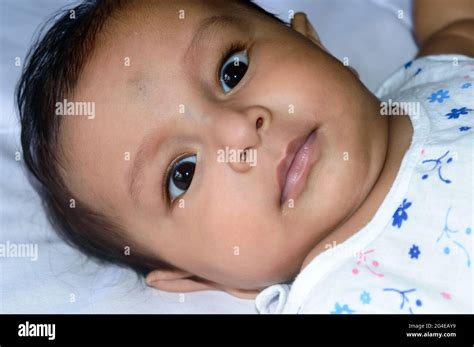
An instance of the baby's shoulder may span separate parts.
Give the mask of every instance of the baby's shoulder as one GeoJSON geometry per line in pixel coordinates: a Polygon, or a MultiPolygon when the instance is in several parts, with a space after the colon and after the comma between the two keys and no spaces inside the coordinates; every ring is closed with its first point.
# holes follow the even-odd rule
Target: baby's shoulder
{"type": "Polygon", "coordinates": [[[465,139],[465,135],[471,135],[474,130],[474,59],[460,55],[441,55],[439,56],[428,56],[408,62],[394,74],[377,90],[376,94],[384,104],[401,104],[410,116],[412,122],[416,122],[418,117],[426,118],[427,123],[429,123],[431,141],[456,141],[465,139]]]}
{"type": "MultiPolygon", "coordinates": [[[[438,84],[444,85],[451,88],[458,87],[460,92],[472,93],[469,84],[473,85],[474,75],[474,59],[466,56],[454,54],[445,55],[427,56],[410,61],[405,64],[382,83],[376,92],[376,97],[383,98],[390,94],[401,93],[410,90],[412,94],[418,94],[426,88],[429,89],[438,84]]],[[[431,102],[438,102],[440,103],[452,97],[445,93],[439,93],[439,95],[426,98],[431,102]]],[[[452,96],[461,96],[465,93],[456,93],[459,91],[453,89],[452,96]]]]}

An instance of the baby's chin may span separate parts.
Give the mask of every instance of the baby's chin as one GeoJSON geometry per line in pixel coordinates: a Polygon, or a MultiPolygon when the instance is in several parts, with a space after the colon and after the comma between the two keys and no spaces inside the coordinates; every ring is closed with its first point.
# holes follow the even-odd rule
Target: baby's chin
{"type": "MultiPolygon", "coordinates": [[[[285,252],[282,252],[270,267],[261,270],[246,281],[246,287],[254,289],[264,288],[270,285],[289,282],[293,281],[300,271],[302,264],[308,253],[306,249],[292,256],[293,260],[281,255],[285,252]]],[[[254,265],[258,267],[258,262],[254,265]]]]}

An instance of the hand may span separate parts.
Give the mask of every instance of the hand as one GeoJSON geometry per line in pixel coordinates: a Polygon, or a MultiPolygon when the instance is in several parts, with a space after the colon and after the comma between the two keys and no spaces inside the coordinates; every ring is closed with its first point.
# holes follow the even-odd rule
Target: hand
{"type": "Polygon", "coordinates": [[[419,56],[434,54],[441,54],[456,53],[470,56],[474,56],[474,1],[470,0],[415,0],[414,5],[414,31],[415,37],[420,47],[419,56]]]}

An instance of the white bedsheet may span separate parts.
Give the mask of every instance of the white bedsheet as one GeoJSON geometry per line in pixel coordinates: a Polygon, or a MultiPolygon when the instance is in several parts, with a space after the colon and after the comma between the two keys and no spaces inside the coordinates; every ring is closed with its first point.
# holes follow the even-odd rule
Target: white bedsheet
{"type": "MultiPolygon", "coordinates": [[[[0,313],[227,313],[255,313],[254,301],[237,299],[221,292],[211,291],[184,294],[163,292],[148,288],[130,271],[113,266],[98,266],[58,239],[47,223],[46,217],[40,207],[40,200],[28,182],[21,161],[15,161],[15,152],[20,151],[18,126],[13,103],[13,90],[21,69],[14,64],[16,56],[23,59],[35,28],[49,14],[70,1],[46,0],[0,0],[0,190],[0,244],[30,244],[38,246],[38,258],[35,262],[28,258],[0,257],[0,313]]],[[[286,20],[289,9],[305,11],[319,33],[324,44],[341,60],[348,56],[350,64],[358,70],[364,83],[372,90],[395,69],[414,55],[416,48],[410,32],[410,0],[262,0],[258,2],[270,11],[278,13],[286,20]],[[403,18],[397,18],[402,10],[403,18]]]]}

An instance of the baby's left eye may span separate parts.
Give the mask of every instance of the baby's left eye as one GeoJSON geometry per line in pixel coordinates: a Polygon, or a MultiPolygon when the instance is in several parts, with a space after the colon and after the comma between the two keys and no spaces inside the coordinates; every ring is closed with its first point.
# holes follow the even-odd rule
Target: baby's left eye
{"type": "Polygon", "coordinates": [[[226,94],[233,89],[240,81],[244,76],[248,68],[248,57],[246,51],[242,51],[231,55],[229,57],[223,64],[219,72],[219,80],[223,89],[226,94]]]}
{"type": "Polygon", "coordinates": [[[177,198],[182,195],[187,191],[191,184],[194,174],[196,162],[196,155],[190,155],[185,157],[179,158],[172,166],[170,170],[166,179],[167,190],[168,196],[171,202],[172,202],[177,198]]]}

